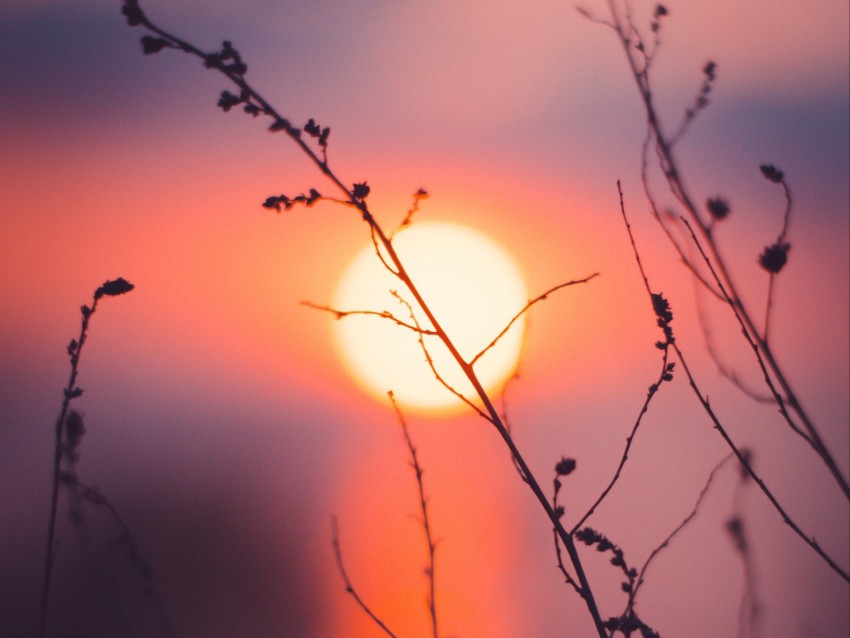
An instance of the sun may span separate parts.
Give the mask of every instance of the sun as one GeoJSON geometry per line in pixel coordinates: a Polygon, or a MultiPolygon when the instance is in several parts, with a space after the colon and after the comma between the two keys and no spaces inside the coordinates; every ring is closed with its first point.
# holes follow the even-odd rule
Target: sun
{"type": "MultiPolygon", "coordinates": [[[[416,224],[396,234],[393,245],[423,298],[465,359],[469,361],[489,344],[529,300],[521,269],[504,248],[481,232],[454,223],[425,222],[416,224]]],[[[439,382],[428,365],[416,333],[379,316],[354,314],[333,323],[335,341],[345,367],[359,385],[372,396],[384,400],[391,389],[399,403],[407,409],[435,412],[448,412],[463,407],[463,403],[439,382]]],[[[384,268],[371,241],[353,259],[343,273],[333,299],[333,308],[344,311],[353,310],[388,311],[400,320],[410,323],[410,310],[390,291],[395,291],[411,306],[422,328],[431,328],[424,315],[402,283],[384,268]]],[[[520,318],[501,339],[476,362],[475,370],[485,389],[496,390],[516,369],[523,341],[524,321],[520,318]]],[[[435,336],[424,336],[425,344],[437,370],[447,383],[470,399],[476,399],[473,389],[445,347],[435,336]]]]}

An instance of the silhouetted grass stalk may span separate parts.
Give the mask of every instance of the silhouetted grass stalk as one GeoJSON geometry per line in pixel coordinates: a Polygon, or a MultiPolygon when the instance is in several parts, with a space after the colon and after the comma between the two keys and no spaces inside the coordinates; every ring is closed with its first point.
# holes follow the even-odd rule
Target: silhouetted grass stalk
{"type": "Polygon", "coordinates": [[[46,635],[49,606],[49,596],[55,557],[55,534],[60,482],[62,478],[61,465],[64,449],[63,436],[71,402],[83,394],[83,389],[77,386],[78,367],[83,346],[87,338],[90,320],[97,308],[99,300],[104,296],[114,296],[126,293],[133,289],[133,285],[122,278],[106,282],[94,292],[91,306],[82,305],[81,310],[82,319],[79,337],[70,342],[67,349],[71,364],[68,382],[63,391],[63,400],[55,426],[55,439],[53,461],[50,509],[42,592],[39,634],[40,638],[46,635]]]}

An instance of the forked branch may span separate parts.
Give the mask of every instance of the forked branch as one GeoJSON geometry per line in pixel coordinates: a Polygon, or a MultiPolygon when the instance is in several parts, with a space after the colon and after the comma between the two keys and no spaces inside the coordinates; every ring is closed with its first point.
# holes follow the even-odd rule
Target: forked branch
{"type": "Polygon", "coordinates": [[[363,600],[354,588],[348,575],[345,569],[339,539],[338,521],[335,516],[331,518],[332,536],[332,544],[338,571],[345,584],[346,591],[350,594],[365,613],[389,636],[393,638],[398,638],[387,626],[368,606],[363,600]]]}
{"type": "Polygon", "coordinates": [[[370,190],[365,182],[348,187],[330,168],[326,160],[325,149],[320,150],[322,157],[304,140],[300,129],[295,127],[245,81],[246,66],[230,43],[226,41],[220,51],[208,54],[154,25],[142,11],[137,0],[124,0],[122,11],[131,26],[143,26],[155,35],[142,38],[143,48],[146,53],[154,53],[166,48],[177,49],[202,59],[207,67],[219,71],[238,87],[240,94],[236,97],[248,114],[255,116],[263,115],[272,119],[271,132],[285,132],[343,195],[345,200],[358,210],[362,218],[369,226],[375,244],[386,252],[386,266],[392,270],[407,289],[431,326],[470,383],[483,406],[479,413],[492,423],[506,445],[535,497],[556,530],[567,551],[581,588],[581,594],[599,637],[604,638],[606,634],[593,593],[581,564],[574,540],[558,518],[548,499],[515,444],[470,363],[465,360],[447,334],[408,274],[393,245],[391,239],[377,222],[365,202],[370,190]]]}

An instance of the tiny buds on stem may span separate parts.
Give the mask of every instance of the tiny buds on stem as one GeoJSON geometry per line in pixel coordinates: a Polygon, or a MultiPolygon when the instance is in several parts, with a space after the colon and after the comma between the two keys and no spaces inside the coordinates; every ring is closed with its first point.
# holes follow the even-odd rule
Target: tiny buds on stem
{"type": "Polygon", "coordinates": [[[566,476],[572,473],[576,468],[576,463],[575,459],[563,457],[561,461],[556,464],[555,469],[556,475],[561,476],[566,476]]]}
{"type": "Polygon", "coordinates": [[[782,171],[777,169],[775,166],[768,164],[764,164],[759,167],[761,171],[763,176],[768,180],[774,183],[782,183],[784,179],[784,175],[782,171]]]}
{"type": "Polygon", "coordinates": [[[762,268],[772,274],[777,274],[783,269],[787,262],[788,257],[788,253],[791,247],[789,243],[777,243],[766,247],[759,257],[758,261],[762,268]]]}

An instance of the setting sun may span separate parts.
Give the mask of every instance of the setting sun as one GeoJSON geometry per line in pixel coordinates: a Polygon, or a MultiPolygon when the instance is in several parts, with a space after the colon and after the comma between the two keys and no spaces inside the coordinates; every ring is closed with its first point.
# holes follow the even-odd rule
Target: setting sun
{"type": "MultiPolygon", "coordinates": [[[[463,356],[469,360],[488,345],[527,301],[527,291],[518,267],[504,249],[480,232],[453,223],[419,223],[399,233],[394,244],[412,279],[463,356]]],[[[437,381],[429,367],[415,333],[388,320],[373,316],[351,315],[334,324],[335,338],[345,365],[356,381],[371,394],[382,398],[391,389],[400,402],[409,407],[431,410],[458,408],[462,403],[437,381]]],[[[390,292],[394,290],[408,303],[414,303],[400,282],[383,268],[371,243],[359,252],[347,267],[338,285],[333,304],[335,309],[343,311],[357,310],[388,311],[401,321],[410,322],[409,310],[390,292]]],[[[523,321],[518,321],[496,346],[486,353],[475,366],[485,389],[495,389],[515,369],[522,345],[523,321]]],[[[449,384],[469,398],[473,397],[472,389],[443,345],[431,335],[425,343],[439,373],[449,384]]],[[[413,307],[422,328],[430,327],[419,308],[413,307]]]]}

